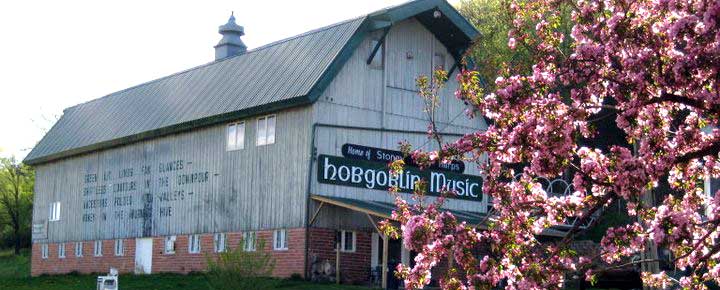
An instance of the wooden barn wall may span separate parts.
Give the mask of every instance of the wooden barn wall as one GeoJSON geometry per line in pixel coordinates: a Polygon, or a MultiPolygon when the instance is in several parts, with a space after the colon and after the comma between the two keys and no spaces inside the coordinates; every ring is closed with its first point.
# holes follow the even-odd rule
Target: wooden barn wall
{"type": "MultiPolygon", "coordinates": [[[[38,166],[33,224],[43,224],[48,218],[52,202],[61,201],[61,220],[46,222],[49,242],[158,236],[176,234],[206,233],[264,229],[302,227],[305,222],[305,208],[310,129],[312,115],[310,107],[303,107],[277,113],[275,145],[255,146],[256,118],[245,119],[245,149],[226,152],[226,123],[190,132],[168,136],[80,156],[38,166]]],[[[34,235],[35,240],[44,240],[42,235],[34,235]]]]}
{"type": "MultiPolygon", "coordinates": [[[[410,19],[394,25],[388,33],[384,47],[385,77],[382,69],[372,68],[365,63],[373,47],[371,41],[382,36],[382,31],[375,32],[362,43],[326,90],[318,102],[313,105],[315,122],[351,126],[418,131],[427,131],[428,119],[423,110],[423,102],[418,95],[415,80],[419,75],[430,75],[433,66],[433,55],[437,53],[444,55],[446,69],[451,68],[454,62],[444,46],[418,21],[410,19]],[[383,101],[383,82],[385,78],[385,97],[383,101]]],[[[436,144],[428,140],[425,134],[409,133],[391,133],[363,130],[318,127],[315,144],[318,154],[341,156],[342,144],[350,143],[396,150],[399,141],[406,140],[415,146],[426,149],[437,148],[436,144]]],[[[470,119],[464,113],[466,106],[453,96],[458,84],[454,77],[457,71],[450,78],[445,89],[441,91],[441,99],[437,114],[438,125],[446,133],[469,133],[486,127],[482,119],[470,119]]],[[[392,202],[392,198],[386,191],[322,184],[317,181],[317,166],[315,162],[311,187],[312,194],[379,201],[392,202]]],[[[336,227],[340,226],[364,228],[368,226],[367,217],[337,218],[347,214],[344,210],[325,208],[314,225],[336,227]]],[[[488,201],[478,202],[450,200],[446,204],[447,208],[479,212],[484,212],[488,201]]],[[[476,164],[466,164],[466,174],[478,175],[476,164]]],[[[447,137],[446,142],[453,141],[457,137],[447,137]]],[[[311,213],[318,204],[313,202],[311,213]]]]}

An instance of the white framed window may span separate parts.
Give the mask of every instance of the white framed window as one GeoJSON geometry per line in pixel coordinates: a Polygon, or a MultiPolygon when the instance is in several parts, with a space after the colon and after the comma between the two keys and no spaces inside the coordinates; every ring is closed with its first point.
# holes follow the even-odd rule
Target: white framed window
{"type": "Polygon", "coordinates": [[[65,245],[64,243],[60,243],[59,245],[58,243],[58,258],[63,259],[66,257],[65,250],[65,245]]]}
{"type": "Polygon", "coordinates": [[[49,221],[58,221],[60,220],[60,216],[61,204],[60,202],[53,202],[51,205],[49,216],[49,221]]]}
{"type": "Polygon", "coordinates": [[[192,254],[195,254],[200,253],[201,249],[200,240],[201,242],[200,235],[196,234],[194,235],[190,235],[188,238],[188,252],[192,254]]]}
{"type": "Polygon", "coordinates": [[[41,247],[41,258],[44,259],[48,259],[49,255],[49,245],[47,244],[42,244],[41,247]]]}
{"type": "Polygon", "coordinates": [[[167,254],[173,254],[175,253],[176,237],[176,236],[172,235],[174,236],[167,236],[165,237],[164,248],[164,253],[167,254]]]}
{"type": "Polygon", "coordinates": [[[122,239],[116,239],[115,241],[114,248],[115,256],[123,256],[124,254],[124,240],[122,239]]]}
{"type": "Polygon", "coordinates": [[[75,256],[78,257],[82,257],[83,255],[83,242],[76,242],[75,245],[75,250],[74,248],[75,256]]]}
{"type": "Polygon", "coordinates": [[[243,235],[243,250],[246,251],[256,251],[256,232],[244,232],[243,235]]]}
{"type": "Polygon", "coordinates": [[[273,233],[273,244],[274,250],[288,250],[288,239],[287,230],[285,229],[278,229],[280,230],[275,230],[273,233]]]}
{"type": "Polygon", "coordinates": [[[214,252],[218,253],[227,251],[226,250],[226,234],[224,233],[215,233],[214,236],[214,252]]]}
{"type": "Polygon", "coordinates": [[[227,149],[228,151],[244,149],[245,124],[244,122],[239,122],[235,123],[232,123],[227,126],[226,141],[227,139],[227,149]]]}
{"type": "MultiPolygon", "coordinates": [[[[371,68],[378,69],[383,69],[383,65],[384,55],[383,51],[384,49],[384,43],[379,45],[379,47],[377,51],[372,59],[370,64],[369,64],[371,68]]],[[[373,39],[370,43],[370,54],[373,51],[380,41],[379,39],[373,39]]]]}
{"type": "Polygon", "coordinates": [[[257,119],[256,145],[260,146],[263,145],[275,144],[275,139],[276,117],[275,115],[270,115],[262,117],[257,119]]]}
{"type": "Polygon", "coordinates": [[[98,240],[94,241],[94,256],[99,257],[103,255],[102,251],[103,241],[101,240],[98,240]]]}
{"type": "Polygon", "coordinates": [[[336,232],[336,250],[339,245],[341,252],[356,252],[356,232],[352,231],[341,230],[336,232]]]}

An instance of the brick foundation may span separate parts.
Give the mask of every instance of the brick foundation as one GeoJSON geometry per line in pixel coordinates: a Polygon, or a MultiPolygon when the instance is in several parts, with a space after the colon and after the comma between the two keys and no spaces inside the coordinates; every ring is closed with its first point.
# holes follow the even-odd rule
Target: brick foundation
{"type": "MultiPolygon", "coordinates": [[[[83,257],[75,257],[75,242],[65,242],[65,258],[58,258],[58,243],[49,243],[49,256],[44,260],[41,256],[42,243],[34,243],[32,247],[31,270],[31,275],[36,276],[44,274],[64,274],[73,272],[84,273],[105,273],[111,268],[116,268],[121,273],[133,273],[135,264],[135,239],[124,239],[124,256],[115,256],[114,250],[115,240],[103,240],[103,257],[94,257],[94,241],[83,241],[83,257]]],[[[164,254],[164,236],[153,238],[152,273],[159,273],[167,272],[186,274],[192,272],[198,272],[207,270],[207,257],[216,257],[213,234],[201,234],[200,241],[201,248],[200,253],[188,253],[189,235],[177,235],[175,254],[164,254]]],[[[260,250],[271,252],[275,259],[275,266],[273,274],[276,277],[288,277],[295,273],[304,276],[305,242],[305,228],[288,229],[288,250],[276,251],[272,248],[273,231],[257,231],[258,244],[261,238],[265,243],[265,248],[260,250]]],[[[242,237],[241,233],[226,233],[226,245],[232,249],[238,247],[242,237]]]]}
{"type": "MultiPolygon", "coordinates": [[[[85,273],[105,273],[111,268],[116,268],[121,273],[133,273],[135,265],[135,239],[124,239],[124,256],[114,256],[114,240],[103,240],[103,257],[94,257],[94,241],[83,241],[83,257],[75,257],[75,242],[65,242],[66,258],[58,258],[58,243],[49,243],[49,254],[47,260],[41,257],[41,243],[33,243],[31,275],[36,276],[44,274],[64,274],[72,272],[85,273]]],[[[152,273],[182,273],[199,272],[207,270],[207,257],[215,257],[213,234],[200,234],[201,253],[188,253],[189,235],[176,235],[175,254],[164,254],[164,236],[153,237],[152,273]]],[[[258,243],[262,239],[265,243],[265,248],[256,250],[271,252],[276,260],[273,275],[277,277],[288,277],[294,274],[306,275],[305,267],[306,228],[288,229],[288,250],[280,251],[273,250],[272,238],[273,230],[257,232],[258,243]]],[[[341,281],[345,283],[358,284],[365,284],[369,281],[371,252],[371,232],[356,232],[356,252],[342,252],[340,262],[341,281]]],[[[320,261],[328,260],[334,266],[336,261],[335,240],[335,229],[310,228],[309,257],[316,255],[320,261]]],[[[240,245],[242,233],[226,233],[226,245],[233,250],[240,245]]]]}
{"type": "Polygon", "coordinates": [[[82,257],[75,257],[75,242],[69,242],[65,243],[65,258],[59,258],[58,253],[58,247],[60,243],[53,243],[49,244],[49,254],[47,259],[41,258],[41,250],[42,244],[36,243],[32,244],[31,269],[31,275],[36,276],[44,274],[64,274],[73,272],[86,273],[106,272],[111,268],[116,268],[120,272],[132,272],[134,268],[135,239],[126,239],[124,242],[124,256],[114,256],[114,240],[109,240],[103,241],[102,248],[102,256],[98,257],[94,256],[94,241],[87,241],[83,242],[82,257]]]}

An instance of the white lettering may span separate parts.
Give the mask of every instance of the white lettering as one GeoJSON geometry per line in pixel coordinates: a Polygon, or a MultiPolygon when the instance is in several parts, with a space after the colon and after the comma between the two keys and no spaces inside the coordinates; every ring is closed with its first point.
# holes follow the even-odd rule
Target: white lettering
{"type": "Polygon", "coordinates": [[[329,158],[327,157],[325,157],[324,168],[324,179],[329,180],[335,180],[335,177],[337,170],[335,166],[329,163],[329,158]],[[328,172],[331,168],[332,170],[332,174],[329,178],[328,176],[328,172]]]}
{"type": "Polygon", "coordinates": [[[455,191],[456,189],[456,193],[458,196],[462,196],[465,195],[466,190],[465,186],[465,182],[461,181],[457,181],[455,185],[456,185],[455,191]]]}
{"type": "Polygon", "coordinates": [[[468,191],[470,196],[474,197],[478,197],[478,195],[476,192],[475,194],[474,187],[476,187],[480,185],[477,183],[472,183],[469,187],[468,191]]]}
{"type": "Polygon", "coordinates": [[[366,171],[364,175],[367,183],[365,186],[370,189],[376,188],[375,187],[375,170],[370,169],[366,171]]]}
{"type": "Polygon", "coordinates": [[[446,184],[447,180],[444,174],[442,173],[435,172],[431,172],[430,185],[430,191],[433,192],[437,193],[441,192],[441,191],[446,184]]]}
{"type": "Polygon", "coordinates": [[[354,183],[359,183],[363,180],[362,179],[363,168],[354,166],[352,166],[352,173],[351,182],[354,183]]]}
{"type": "Polygon", "coordinates": [[[376,176],[377,184],[380,186],[387,186],[388,180],[388,174],[384,171],[378,171],[376,176]],[[382,176],[382,180],[381,182],[381,178],[382,176]]]}
{"type": "Polygon", "coordinates": [[[389,177],[389,182],[388,186],[391,187],[397,187],[398,185],[398,178],[401,178],[401,176],[396,174],[395,175],[391,174],[389,174],[390,178],[389,177]]]}
{"type": "Polygon", "coordinates": [[[345,182],[349,180],[350,178],[350,168],[349,168],[346,166],[343,165],[338,168],[338,177],[340,180],[341,181],[345,182]],[[344,173],[344,177],[343,175],[344,173]]]}

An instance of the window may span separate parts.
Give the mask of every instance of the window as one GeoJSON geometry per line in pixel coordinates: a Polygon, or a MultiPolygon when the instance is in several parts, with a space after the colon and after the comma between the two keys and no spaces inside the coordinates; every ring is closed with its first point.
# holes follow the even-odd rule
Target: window
{"type": "Polygon", "coordinates": [[[60,220],[60,216],[61,204],[60,202],[53,202],[51,205],[49,219],[49,221],[58,221],[60,220]]]}
{"type": "Polygon", "coordinates": [[[336,232],[336,250],[339,245],[341,252],[355,252],[356,248],[356,233],[352,231],[341,230],[336,232]]]}
{"type": "Polygon", "coordinates": [[[445,69],[445,55],[441,53],[435,53],[433,57],[433,61],[432,66],[433,71],[439,69],[445,69]]]}
{"type": "Polygon", "coordinates": [[[215,234],[214,235],[214,251],[217,253],[226,251],[226,234],[224,233],[217,233],[215,234]]]}
{"type": "Polygon", "coordinates": [[[101,256],[102,256],[102,240],[98,240],[94,242],[94,256],[98,257],[101,256]]]}
{"type": "Polygon", "coordinates": [[[42,244],[41,249],[41,255],[42,259],[47,259],[49,255],[49,248],[48,244],[42,244]]]}
{"type": "Polygon", "coordinates": [[[243,234],[243,247],[244,251],[255,251],[256,249],[256,232],[246,232],[244,233],[243,234]]]}
{"type": "Polygon", "coordinates": [[[279,230],[275,230],[273,234],[273,240],[274,250],[288,250],[288,239],[287,230],[285,229],[281,229],[279,230]]]}
{"type": "Polygon", "coordinates": [[[244,144],[245,122],[239,122],[237,123],[233,123],[228,125],[227,130],[227,151],[235,150],[244,149],[244,144]]]}
{"type": "Polygon", "coordinates": [[[83,255],[83,242],[76,242],[75,245],[75,256],[78,257],[82,257],[83,255]]]}
{"type": "MultiPolygon", "coordinates": [[[[380,45],[377,51],[371,60],[370,64],[369,64],[371,68],[379,69],[383,69],[383,56],[384,44],[380,44],[380,45]]],[[[370,42],[370,54],[373,51],[380,41],[381,40],[375,39],[370,42]]]]}
{"type": "Polygon", "coordinates": [[[192,254],[200,253],[201,248],[200,243],[200,235],[191,235],[189,236],[188,247],[188,252],[192,254]]]}
{"type": "Polygon", "coordinates": [[[263,116],[265,117],[258,118],[257,123],[257,140],[256,145],[266,145],[275,143],[275,129],[276,119],[275,115],[263,116]]]}
{"type": "Polygon", "coordinates": [[[62,243],[58,245],[58,257],[61,258],[61,259],[66,257],[65,250],[65,245],[66,244],[62,243]]]}
{"type": "Polygon", "coordinates": [[[175,250],[176,236],[167,236],[165,239],[164,249],[164,253],[167,254],[174,254],[175,252],[175,250]]]}
{"type": "Polygon", "coordinates": [[[115,256],[123,256],[124,254],[124,248],[123,244],[124,244],[122,239],[118,239],[116,240],[115,241],[115,256]]]}

